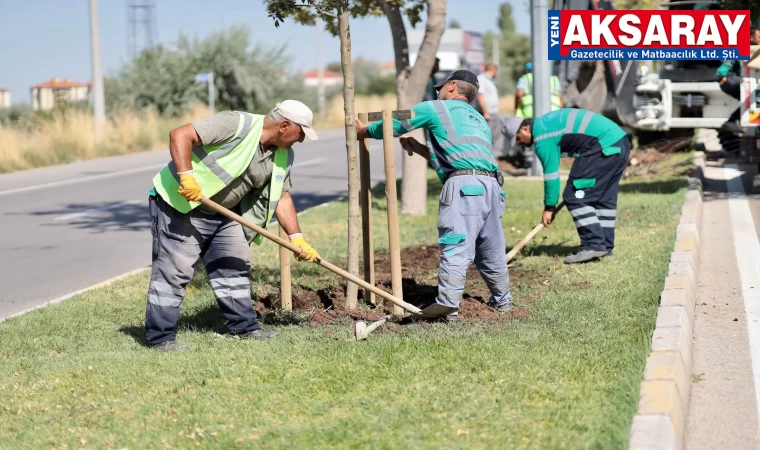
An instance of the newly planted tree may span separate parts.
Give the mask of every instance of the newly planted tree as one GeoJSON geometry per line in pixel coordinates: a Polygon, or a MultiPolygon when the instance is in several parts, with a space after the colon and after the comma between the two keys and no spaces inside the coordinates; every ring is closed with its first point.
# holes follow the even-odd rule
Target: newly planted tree
{"type": "MultiPolygon", "coordinates": [[[[348,270],[358,275],[359,214],[358,191],[358,169],[356,159],[356,131],[354,103],[354,79],[351,64],[351,44],[349,26],[349,17],[386,16],[390,25],[393,41],[396,70],[395,84],[399,109],[409,109],[416,103],[422,100],[435,60],[435,55],[445,28],[447,0],[265,0],[270,15],[278,26],[286,17],[291,17],[298,22],[307,25],[313,25],[317,17],[323,19],[327,30],[341,39],[341,66],[344,77],[344,103],[348,159],[349,195],[348,270]],[[413,27],[422,21],[422,14],[427,8],[427,19],[423,41],[414,65],[410,65],[408,41],[403,15],[413,27]]],[[[426,179],[427,163],[421,156],[403,154],[402,214],[426,215],[427,184],[426,179]]],[[[349,307],[354,307],[357,290],[355,285],[349,284],[347,303],[349,307]]]]}
{"type": "MultiPolygon", "coordinates": [[[[345,9],[351,17],[379,16],[386,15],[392,34],[396,71],[396,79],[395,83],[399,109],[408,109],[416,103],[422,100],[435,60],[435,56],[446,25],[447,0],[370,0],[336,1],[302,0],[298,2],[291,0],[265,0],[271,15],[278,24],[286,16],[290,16],[300,23],[312,25],[318,15],[322,16],[329,31],[338,36],[340,31],[338,16],[333,13],[338,3],[345,3],[345,9]],[[413,27],[422,22],[422,12],[426,12],[425,34],[414,65],[410,65],[409,50],[404,15],[413,27]]],[[[426,213],[427,184],[426,179],[426,160],[416,155],[403,155],[402,214],[422,215],[426,213]]]]}
{"type": "MultiPolygon", "coordinates": [[[[440,41],[446,26],[446,0],[414,0],[410,1],[376,0],[380,5],[388,20],[392,32],[396,69],[396,89],[399,109],[408,109],[422,100],[435,60],[440,41]],[[409,48],[403,14],[405,14],[413,27],[422,21],[421,13],[427,8],[427,20],[425,26],[425,33],[414,66],[410,65],[409,48]]],[[[426,177],[427,161],[415,154],[411,156],[404,152],[403,159],[402,200],[402,214],[426,215],[427,182],[426,177]]]]}
{"type": "MultiPolygon", "coordinates": [[[[359,171],[357,157],[357,140],[354,103],[355,95],[354,76],[352,68],[350,26],[349,22],[351,1],[347,0],[303,0],[299,2],[291,0],[265,0],[269,13],[278,27],[287,15],[295,17],[299,22],[313,24],[316,17],[322,17],[331,31],[340,37],[341,55],[341,65],[344,82],[343,92],[345,117],[345,130],[348,170],[348,240],[347,269],[352,275],[359,276],[359,229],[360,225],[359,188],[359,171]]],[[[349,282],[347,286],[346,307],[354,310],[358,305],[358,285],[349,282]]]]}

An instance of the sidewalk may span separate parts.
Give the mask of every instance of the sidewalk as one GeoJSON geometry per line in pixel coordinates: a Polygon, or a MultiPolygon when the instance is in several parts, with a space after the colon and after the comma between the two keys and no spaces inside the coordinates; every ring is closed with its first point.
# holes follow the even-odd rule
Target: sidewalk
{"type": "Polygon", "coordinates": [[[752,345],[760,335],[760,247],[755,225],[760,219],[760,202],[752,190],[752,177],[756,172],[755,166],[711,165],[705,171],[701,261],[698,282],[694,329],[694,345],[691,399],[686,424],[685,449],[760,449],[760,436],[758,422],[757,369],[753,370],[753,364],[760,364],[760,345],[752,345]]]}

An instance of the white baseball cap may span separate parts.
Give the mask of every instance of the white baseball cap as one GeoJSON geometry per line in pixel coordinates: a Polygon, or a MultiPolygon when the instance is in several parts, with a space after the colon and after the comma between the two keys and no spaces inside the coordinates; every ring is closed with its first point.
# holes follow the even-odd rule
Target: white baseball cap
{"type": "Polygon", "coordinates": [[[300,101],[294,100],[286,100],[277,104],[275,109],[281,116],[290,121],[301,126],[306,136],[311,140],[318,140],[318,136],[312,127],[313,125],[313,114],[309,107],[300,101]]]}

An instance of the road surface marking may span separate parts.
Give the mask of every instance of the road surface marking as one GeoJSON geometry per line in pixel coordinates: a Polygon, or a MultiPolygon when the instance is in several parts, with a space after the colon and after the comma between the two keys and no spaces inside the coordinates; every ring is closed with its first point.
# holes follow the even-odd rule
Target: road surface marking
{"type": "Polygon", "coordinates": [[[732,225],[732,231],[740,277],[746,317],[756,399],[757,407],[760,412],[760,244],[747,198],[741,178],[742,173],[736,164],[727,164],[724,168],[724,176],[726,180],[729,193],[728,203],[732,225]]]}
{"type": "Polygon", "coordinates": [[[93,213],[118,208],[123,206],[145,204],[147,207],[147,200],[143,199],[139,200],[133,200],[120,202],[97,208],[90,209],[83,211],[59,216],[53,219],[54,222],[70,220],[76,218],[84,217],[93,213]]]}
{"type": "MultiPolygon", "coordinates": [[[[30,186],[2,191],[0,191],[0,196],[10,195],[15,194],[34,191],[42,189],[57,187],[110,178],[137,173],[145,171],[156,170],[165,167],[167,163],[162,163],[120,171],[116,171],[102,174],[65,180],[37,185],[30,186]]],[[[296,167],[305,167],[318,164],[327,160],[327,158],[318,158],[295,164],[296,167]]]]}
{"type": "Polygon", "coordinates": [[[110,178],[132,174],[147,171],[157,170],[166,166],[166,162],[162,164],[157,164],[131,169],[90,176],[71,179],[48,183],[1,191],[0,192],[0,196],[15,194],[34,191],[42,189],[57,187],[110,178]]]}

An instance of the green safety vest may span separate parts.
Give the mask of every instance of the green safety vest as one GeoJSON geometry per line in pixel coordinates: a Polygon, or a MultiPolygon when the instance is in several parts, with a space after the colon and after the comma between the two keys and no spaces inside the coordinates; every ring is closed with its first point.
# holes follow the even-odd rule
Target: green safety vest
{"type": "MultiPolygon", "coordinates": [[[[520,101],[520,106],[516,114],[517,117],[528,119],[533,118],[533,97],[532,93],[533,81],[532,72],[524,75],[527,81],[525,92],[520,101]]],[[[561,101],[558,94],[559,92],[560,83],[557,76],[551,76],[551,111],[555,111],[561,109],[561,101]]]]}
{"type": "MultiPolygon", "coordinates": [[[[226,143],[215,145],[193,146],[191,160],[193,172],[204,196],[210,198],[222,190],[247,169],[251,162],[259,145],[264,122],[264,116],[238,112],[240,116],[238,128],[234,138],[226,143]]],[[[285,176],[293,161],[293,152],[289,149],[278,148],[275,152],[271,180],[269,186],[269,203],[264,221],[253,212],[258,199],[258,192],[249,192],[240,202],[242,216],[266,228],[274,215],[278,203],[281,197],[285,176]]],[[[181,188],[175,164],[171,162],[154,177],[153,182],[157,194],[179,212],[186,214],[200,205],[200,202],[190,202],[177,192],[181,188]]],[[[260,244],[263,237],[244,227],[245,234],[249,242],[260,244]]]]}

